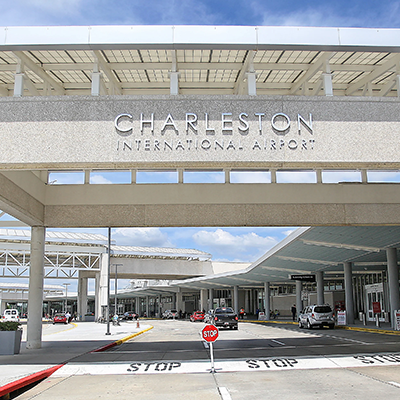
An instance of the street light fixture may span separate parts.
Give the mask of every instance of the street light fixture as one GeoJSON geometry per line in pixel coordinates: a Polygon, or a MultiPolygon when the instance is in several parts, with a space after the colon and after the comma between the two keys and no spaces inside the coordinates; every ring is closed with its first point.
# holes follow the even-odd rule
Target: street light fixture
{"type": "Polygon", "coordinates": [[[65,314],[68,310],[67,311],[68,301],[68,286],[71,284],[69,283],[63,283],[63,284],[65,287],[65,294],[66,292],[65,299],[65,314]]]}

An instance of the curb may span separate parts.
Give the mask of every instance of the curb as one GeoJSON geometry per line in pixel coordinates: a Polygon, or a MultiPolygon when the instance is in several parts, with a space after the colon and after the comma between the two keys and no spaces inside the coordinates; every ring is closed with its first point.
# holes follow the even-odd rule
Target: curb
{"type": "MultiPolygon", "coordinates": [[[[20,389],[34,383],[49,377],[55,372],[62,367],[68,363],[66,362],[61,364],[60,364],[42,371],[32,374],[10,383],[0,387],[0,399],[4,396],[20,389]]],[[[128,336],[122,339],[116,341],[92,351],[90,352],[101,352],[120,344],[148,331],[154,328],[151,325],[149,328],[128,336]]]]}
{"type": "MultiPolygon", "coordinates": [[[[392,335],[400,335],[400,331],[389,330],[381,329],[368,328],[358,327],[345,326],[335,325],[335,329],[340,329],[356,331],[374,333],[392,335]]],[[[265,324],[269,323],[274,324],[285,324],[298,325],[296,324],[298,323],[289,321],[261,320],[243,320],[240,322],[254,323],[265,324]]]]}
{"type": "Polygon", "coordinates": [[[65,365],[65,363],[58,365],[25,377],[0,387],[0,397],[4,396],[10,393],[20,389],[31,384],[44,379],[51,375],[60,368],[65,365]]]}
{"type": "Polygon", "coordinates": [[[116,341],[101,347],[92,351],[91,352],[91,353],[98,352],[106,351],[107,350],[118,345],[120,345],[125,342],[148,331],[154,328],[151,325],[150,327],[146,329],[128,336],[122,339],[120,339],[116,341]]]}

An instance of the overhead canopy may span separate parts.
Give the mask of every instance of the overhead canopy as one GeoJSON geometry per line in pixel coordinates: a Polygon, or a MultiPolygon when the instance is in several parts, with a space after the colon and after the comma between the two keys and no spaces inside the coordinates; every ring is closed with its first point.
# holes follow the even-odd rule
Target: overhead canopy
{"type": "Polygon", "coordinates": [[[257,94],[317,95],[323,93],[324,74],[332,74],[333,94],[340,95],[397,96],[396,81],[400,47],[400,29],[381,29],[245,26],[84,26],[54,27],[0,27],[0,96],[12,95],[16,74],[24,73],[26,82],[25,95],[90,95],[93,80],[92,73],[100,72],[104,81],[104,94],[170,94],[171,72],[179,72],[179,94],[243,94],[243,84],[249,72],[256,72],[257,94]]]}
{"type": "Polygon", "coordinates": [[[353,263],[353,273],[379,272],[385,270],[387,264],[386,249],[399,246],[400,240],[400,227],[348,227],[324,227],[300,228],[293,233],[245,270],[206,277],[190,279],[175,284],[176,285],[195,289],[239,286],[252,287],[263,286],[264,282],[273,282],[282,283],[291,281],[290,274],[312,274],[318,271],[323,271],[327,274],[343,274],[343,263],[348,262],[353,263]]]}

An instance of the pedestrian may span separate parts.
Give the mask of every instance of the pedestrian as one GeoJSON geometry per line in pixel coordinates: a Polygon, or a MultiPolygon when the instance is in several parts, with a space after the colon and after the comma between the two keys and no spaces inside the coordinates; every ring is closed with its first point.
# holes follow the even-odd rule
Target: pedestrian
{"type": "Polygon", "coordinates": [[[294,303],[292,307],[291,306],[292,320],[295,321],[296,321],[296,317],[297,311],[296,306],[294,303]]]}
{"type": "Polygon", "coordinates": [[[70,322],[71,314],[67,311],[65,314],[66,320],[68,324],[70,322]]]}
{"type": "Polygon", "coordinates": [[[242,308],[244,307],[240,308],[239,313],[239,318],[242,319],[244,318],[245,312],[244,308],[242,308]]]}

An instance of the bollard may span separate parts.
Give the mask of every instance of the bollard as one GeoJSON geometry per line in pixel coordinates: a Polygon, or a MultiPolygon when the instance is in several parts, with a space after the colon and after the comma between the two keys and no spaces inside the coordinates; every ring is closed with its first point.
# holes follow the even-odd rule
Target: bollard
{"type": "Polygon", "coordinates": [[[379,315],[377,314],[375,314],[376,318],[376,326],[379,327],[380,327],[379,315]]]}
{"type": "Polygon", "coordinates": [[[140,324],[139,319],[137,319],[136,328],[140,328],[140,324]]]}

